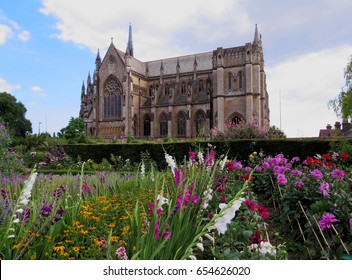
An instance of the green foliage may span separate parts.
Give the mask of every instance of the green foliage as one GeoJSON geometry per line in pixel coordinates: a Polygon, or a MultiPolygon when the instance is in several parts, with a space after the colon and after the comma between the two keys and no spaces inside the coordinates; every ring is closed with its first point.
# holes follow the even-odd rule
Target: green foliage
{"type": "Polygon", "coordinates": [[[30,121],[25,118],[26,110],[25,106],[20,102],[18,102],[16,98],[10,94],[5,92],[0,92],[0,122],[4,123],[7,128],[12,136],[23,137],[27,134],[32,132],[32,125],[30,121]]]}
{"type": "Polygon", "coordinates": [[[330,100],[328,103],[328,107],[332,109],[333,109],[337,116],[338,117],[342,117],[342,119],[346,121],[352,117],[352,56],[351,56],[349,61],[346,66],[344,74],[345,80],[345,85],[342,90],[340,94],[334,99],[330,100]]]}
{"type": "Polygon", "coordinates": [[[58,134],[59,137],[62,137],[66,139],[71,143],[81,143],[85,142],[84,129],[84,123],[82,119],[81,118],[77,118],[71,117],[69,121],[69,123],[65,128],[61,129],[59,133],[58,134]]]}
{"type": "Polygon", "coordinates": [[[19,155],[14,148],[10,147],[10,145],[11,141],[10,136],[5,127],[5,126],[0,123],[0,176],[2,175],[9,176],[15,173],[22,172],[24,168],[22,160],[19,155]]]}

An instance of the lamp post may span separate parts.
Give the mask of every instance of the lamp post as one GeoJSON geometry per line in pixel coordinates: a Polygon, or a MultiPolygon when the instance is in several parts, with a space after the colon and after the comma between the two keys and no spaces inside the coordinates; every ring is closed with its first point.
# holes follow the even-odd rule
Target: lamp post
{"type": "Polygon", "coordinates": [[[38,135],[40,135],[40,126],[42,122],[39,122],[38,135]]]}

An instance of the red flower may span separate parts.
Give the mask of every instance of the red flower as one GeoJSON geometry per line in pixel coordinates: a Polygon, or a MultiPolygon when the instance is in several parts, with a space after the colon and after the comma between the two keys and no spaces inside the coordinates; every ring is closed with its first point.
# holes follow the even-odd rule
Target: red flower
{"type": "Polygon", "coordinates": [[[331,159],[329,154],[324,154],[323,153],[322,158],[326,160],[330,160],[331,159]]]}
{"type": "Polygon", "coordinates": [[[346,153],[341,153],[340,156],[340,158],[345,160],[346,158],[347,160],[348,156],[346,153]]]}

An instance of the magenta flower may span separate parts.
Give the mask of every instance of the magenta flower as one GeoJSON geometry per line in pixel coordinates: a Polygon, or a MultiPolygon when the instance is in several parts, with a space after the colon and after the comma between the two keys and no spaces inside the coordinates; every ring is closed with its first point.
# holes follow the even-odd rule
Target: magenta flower
{"type": "Polygon", "coordinates": [[[154,237],[157,241],[160,237],[159,235],[161,230],[160,231],[159,224],[159,220],[156,220],[154,233],[154,237]]]}
{"type": "Polygon", "coordinates": [[[287,180],[285,176],[286,175],[281,174],[280,173],[277,177],[278,184],[284,186],[282,185],[286,185],[288,181],[287,180]]]}
{"type": "Polygon", "coordinates": [[[170,239],[171,237],[171,233],[168,231],[166,231],[163,236],[164,239],[170,239]]]}
{"type": "Polygon", "coordinates": [[[192,197],[192,203],[197,204],[198,202],[198,198],[197,194],[194,194],[192,197]]]}
{"type": "Polygon", "coordinates": [[[295,184],[297,188],[302,188],[304,185],[303,181],[297,181],[299,182],[295,182],[297,183],[295,184]]]}
{"type": "Polygon", "coordinates": [[[352,228],[352,217],[349,221],[349,224],[351,230],[352,228]]]}
{"type": "Polygon", "coordinates": [[[330,191],[330,187],[328,183],[325,182],[321,184],[319,188],[319,189],[323,196],[325,196],[329,195],[330,191]]]}
{"type": "Polygon", "coordinates": [[[319,222],[320,228],[323,230],[327,229],[325,228],[330,228],[332,224],[333,223],[338,221],[334,215],[330,213],[326,213],[322,215],[322,219],[319,222]]]}
{"type": "Polygon", "coordinates": [[[317,169],[315,169],[310,172],[311,176],[318,180],[322,178],[323,176],[323,174],[317,169]]]}
{"type": "Polygon", "coordinates": [[[345,172],[342,170],[337,169],[333,170],[331,174],[332,176],[332,177],[336,178],[340,180],[344,180],[343,179],[345,175],[345,172]]]}

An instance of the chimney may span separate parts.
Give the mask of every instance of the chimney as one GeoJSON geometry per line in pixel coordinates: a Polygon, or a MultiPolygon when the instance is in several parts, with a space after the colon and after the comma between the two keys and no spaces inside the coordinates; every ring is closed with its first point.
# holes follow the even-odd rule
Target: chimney
{"type": "Polygon", "coordinates": [[[335,122],[335,129],[337,130],[341,130],[341,123],[339,122],[335,122]]]}

